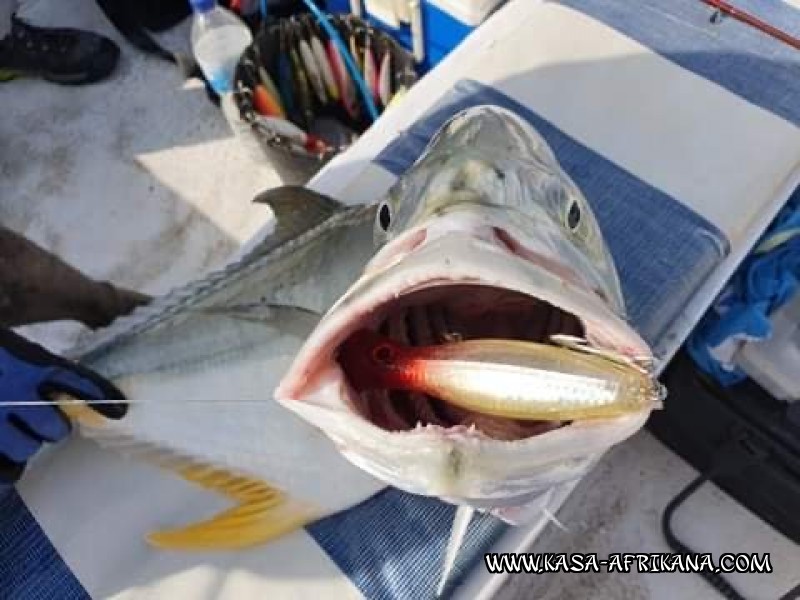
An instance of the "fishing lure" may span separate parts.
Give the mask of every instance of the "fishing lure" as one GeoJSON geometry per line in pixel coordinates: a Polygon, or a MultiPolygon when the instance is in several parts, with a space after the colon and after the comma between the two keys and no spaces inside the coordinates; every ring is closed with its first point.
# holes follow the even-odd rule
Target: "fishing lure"
{"type": "Polygon", "coordinates": [[[378,79],[378,97],[382,106],[387,107],[392,97],[391,73],[392,65],[391,47],[389,43],[385,43],[385,47],[379,70],[378,79]]]}
{"type": "Polygon", "coordinates": [[[289,50],[286,41],[286,33],[282,24],[279,29],[278,81],[280,94],[284,103],[286,112],[292,120],[299,122],[299,118],[296,113],[297,109],[295,101],[294,86],[292,72],[289,55],[289,50]]]}
{"type": "Polygon", "coordinates": [[[352,119],[357,120],[359,116],[359,108],[354,83],[348,71],[343,58],[337,46],[333,40],[329,40],[327,48],[330,63],[332,67],[333,74],[337,82],[337,86],[340,92],[340,101],[346,112],[352,119]]]}
{"type": "Polygon", "coordinates": [[[310,47],[319,68],[329,97],[335,102],[339,100],[339,91],[335,77],[330,63],[324,47],[318,36],[311,25],[308,25],[308,34],[310,47]]]}
{"type": "Polygon", "coordinates": [[[309,81],[314,92],[321,105],[325,106],[328,102],[327,94],[320,69],[314,57],[313,53],[309,44],[300,31],[298,26],[296,33],[296,45],[309,81]]]}
{"type": "Polygon", "coordinates": [[[364,35],[363,66],[363,73],[365,81],[370,92],[375,100],[379,100],[378,81],[378,75],[375,58],[372,49],[369,33],[365,30],[364,35]]]}
{"type": "Polygon", "coordinates": [[[406,87],[400,87],[391,97],[388,104],[386,105],[387,107],[392,106],[400,102],[405,95],[407,94],[408,90],[406,87]]]}
{"type": "Polygon", "coordinates": [[[347,373],[350,383],[357,392],[374,389],[424,393],[462,408],[484,414],[522,420],[574,420],[617,417],[658,406],[663,398],[662,388],[647,371],[634,364],[575,349],[525,341],[492,339],[460,341],[435,346],[415,347],[404,346],[368,330],[363,330],[351,336],[340,349],[339,361],[347,373]]]}
{"type": "Polygon", "coordinates": [[[257,119],[256,123],[270,132],[281,136],[301,147],[309,152],[317,154],[322,154],[329,150],[328,145],[321,139],[305,132],[289,121],[284,119],[268,116],[264,116],[257,119]]]}
{"type": "Polygon", "coordinates": [[[311,88],[305,72],[301,64],[301,60],[299,56],[295,45],[290,39],[288,45],[289,51],[289,55],[297,96],[298,104],[300,109],[302,125],[306,128],[313,122],[314,118],[313,101],[311,88]]]}
{"type": "MultiPolygon", "coordinates": [[[[258,86],[256,92],[258,92],[258,87],[263,87],[268,94],[269,98],[267,99],[271,105],[274,105],[275,116],[286,118],[286,113],[281,101],[281,96],[277,88],[266,70],[263,66],[259,66],[258,69],[259,78],[261,82],[261,86],[258,86]]],[[[261,95],[264,95],[262,91],[261,95]]]]}
{"type": "Polygon", "coordinates": [[[261,115],[281,118],[285,119],[285,114],[280,104],[264,85],[258,84],[253,91],[253,105],[256,111],[261,115]]]}
{"type": "Polygon", "coordinates": [[[355,32],[351,30],[349,38],[350,54],[358,68],[358,69],[363,75],[364,67],[362,57],[358,50],[358,46],[355,32]]]}

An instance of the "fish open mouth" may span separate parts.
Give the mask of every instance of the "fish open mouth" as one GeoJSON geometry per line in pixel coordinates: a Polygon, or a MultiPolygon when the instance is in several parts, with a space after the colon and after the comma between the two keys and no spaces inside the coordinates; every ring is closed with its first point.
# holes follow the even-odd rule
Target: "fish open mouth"
{"type": "MultiPolygon", "coordinates": [[[[346,445],[345,439],[358,429],[360,439],[382,431],[400,436],[424,431],[443,435],[473,433],[482,438],[500,441],[524,440],[565,427],[571,422],[521,420],[444,400],[408,386],[393,389],[380,383],[364,388],[362,374],[368,372],[370,347],[359,351],[364,329],[377,333],[402,346],[418,347],[442,345],[455,340],[510,340],[554,345],[553,335],[581,337],[594,350],[628,358],[649,356],[649,348],[607,301],[569,265],[538,260],[535,256],[524,257],[476,236],[447,233],[387,262],[355,283],[324,316],[304,345],[276,391],[277,400],[326,431],[333,439],[346,445]],[[350,416],[370,427],[360,431],[350,416]]],[[[598,418],[593,423],[609,422],[598,418]]]]}
{"type": "MultiPolygon", "coordinates": [[[[518,340],[547,344],[555,334],[585,337],[584,325],[578,317],[547,302],[517,291],[478,284],[453,283],[437,285],[409,292],[375,307],[361,324],[402,345],[413,347],[440,345],[459,340],[490,339],[518,340]]],[[[491,439],[514,440],[530,437],[563,426],[561,421],[526,421],[489,415],[463,408],[424,393],[389,390],[368,390],[357,393],[351,384],[354,367],[336,355],[336,359],[350,388],[350,400],[352,407],[360,416],[384,430],[395,432],[414,430],[417,426],[459,427],[473,427],[491,439]]]]}

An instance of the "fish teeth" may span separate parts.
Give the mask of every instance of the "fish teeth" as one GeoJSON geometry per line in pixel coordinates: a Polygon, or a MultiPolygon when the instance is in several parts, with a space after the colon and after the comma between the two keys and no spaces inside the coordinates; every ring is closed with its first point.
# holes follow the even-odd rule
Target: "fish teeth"
{"type": "Polygon", "coordinates": [[[419,420],[427,424],[446,426],[446,424],[433,409],[429,398],[421,393],[409,393],[409,402],[412,402],[414,413],[419,420]]]}
{"type": "Polygon", "coordinates": [[[370,420],[383,428],[391,431],[402,430],[406,430],[406,423],[399,414],[395,411],[394,407],[390,401],[388,392],[385,390],[376,390],[364,393],[363,397],[369,407],[369,411],[371,416],[370,420]]]}
{"type": "Polygon", "coordinates": [[[406,325],[405,313],[401,312],[390,314],[388,321],[388,327],[389,337],[395,341],[406,345],[410,344],[408,333],[406,325]]]}
{"type": "Polygon", "coordinates": [[[438,305],[433,305],[428,308],[428,314],[433,335],[438,343],[444,343],[448,341],[453,341],[449,338],[452,334],[449,330],[446,321],[443,308],[438,305]]]}
{"type": "Polygon", "coordinates": [[[409,324],[415,335],[416,340],[416,345],[423,346],[432,345],[434,342],[434,336],[428,316],[427,306],[413,306],[409,311],[409,324]]]}

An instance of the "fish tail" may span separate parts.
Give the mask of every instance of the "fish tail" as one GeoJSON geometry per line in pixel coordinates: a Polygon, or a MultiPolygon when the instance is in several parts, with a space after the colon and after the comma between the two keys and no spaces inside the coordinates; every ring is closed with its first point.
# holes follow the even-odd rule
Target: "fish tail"
{"type": "Polygon", "coordinates": [[[217,469],[201,463],[184,465],[176,471],[182,478],[201,487],[221,494],[234,501],[236,505],[206,520],[177,528],[158,531],[147,535],[148,542],[157,548],[175,550],[229,550],[247,548],[265,543],[302,527],[313,520],[317,515],[311,507],[291,500],[282,492],[257,479],[237,475],[224,469],[217,469]]]}
{"type": "Polygon", "coordinates": [[[64,404],[61,409],[69,418],[80,425],[103,446],[116,448],[128,455],[143,458],[160,467],[174,472],[186,481],[229,498],[236,505],[205,520],[180,527],[153,532],[147,536],[148,542],[156,548],[174,550],[236,550],[263,544],[302,527],[316,519],[320,514],[309,504],[297,501],[262,480],[235,473],[228,469],[186,458],[146,443],[136,442],[112,431],[103,434],[104,427],[109,421],[84,404],[64,404]]]}

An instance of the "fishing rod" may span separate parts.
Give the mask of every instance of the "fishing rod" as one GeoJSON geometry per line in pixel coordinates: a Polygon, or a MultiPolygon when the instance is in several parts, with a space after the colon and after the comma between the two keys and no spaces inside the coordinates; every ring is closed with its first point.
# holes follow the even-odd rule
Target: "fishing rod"
{"type": "Polygon", "coordinates": [[[789,45],[795,49],[800,50],[800,40],[788,33],[729,3],[724,0],[699,0],[702,2],[714,8],[722,14],[729,16],[789,45]]]}

